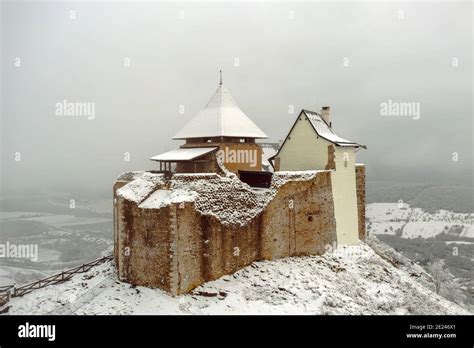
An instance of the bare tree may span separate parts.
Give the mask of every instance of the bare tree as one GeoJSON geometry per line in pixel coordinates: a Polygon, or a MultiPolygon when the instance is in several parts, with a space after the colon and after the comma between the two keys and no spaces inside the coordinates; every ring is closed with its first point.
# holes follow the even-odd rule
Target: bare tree
{"type": "Polygon", "coordinates": [[[447,268],[445,268],[444,260],[438,260],[429,264],[427,268],[432,277],[435,287],[436,293],[458,304],[464,304],[466,299],[466,295],[462,292],[461,286],[459,282],[450,272],[447,268]]]}
{"type": "Polygon", "coordinates": [[[431,262],[428,266],[428,270],[432,277],[435,286],[435,290],[437,294],[439,294],[442,286],[450,280],[450,276],[449,272],[445,269],[444,261],[442,260],[437,260],[439,261],[431,262]]]}

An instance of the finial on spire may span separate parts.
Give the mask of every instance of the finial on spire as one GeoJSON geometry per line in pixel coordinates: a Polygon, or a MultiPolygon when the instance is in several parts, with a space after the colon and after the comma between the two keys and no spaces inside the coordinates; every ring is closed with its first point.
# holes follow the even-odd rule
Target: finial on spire
{"type": "Polygon", "coordinates": [[[220,70],[220,84],[218,85],[222,86],[222,70],[220,70]]]}

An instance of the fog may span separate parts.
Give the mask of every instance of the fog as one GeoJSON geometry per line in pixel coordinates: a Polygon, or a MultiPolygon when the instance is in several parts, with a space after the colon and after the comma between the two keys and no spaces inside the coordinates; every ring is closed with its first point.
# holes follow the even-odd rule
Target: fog
{"type": "Polygon", "coordinates": [[[121,172],[157,168],[148,158],[181,145],[170,138],[206,104],[218,85],[219,69],[223,69],[223,82],[243,111],[275,142],[284,138],[301,108],[317,110],[326,105],[331,106],[333,127],[340,136],[367,145],[368,149],[359,151],[357,161],[366,163],[368,180],[472,184],[472,148],[472,4],[444,2],[418,3],[279,2],[191,3],[139,2],[7,2],[2,3],[1,26],[2,31],[1,180],[2,192],[14,192],[74,190],[111,193],[113,181],[121,172]],[[420,116],[381,116],[381,102],[419,102],[420,116]],[[58,115],[56,103],[83,102],[94,106],[94,117],[58,115]],[[293,105],[295,114],[288,113],[293,105]]]}

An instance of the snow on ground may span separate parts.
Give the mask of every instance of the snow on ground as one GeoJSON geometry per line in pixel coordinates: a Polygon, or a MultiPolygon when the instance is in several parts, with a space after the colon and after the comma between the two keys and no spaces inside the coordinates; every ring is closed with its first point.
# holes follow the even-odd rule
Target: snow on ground
{"type": "Polygon", "coordinates": [[[465,237],[474,238],[474,226],[471,222],[471,225],[465,227],[460,235],[461,237],[465,237]]]}
{"type": "Polygon", "coordinates": [[[434,237],[444,232],[449,233],[453,231],[460,237],[465,237],[474,238],[473,214],[459,213],[444,210],[440,210],[434,213],[428,213],[419,208],[411,208],[408,204],[390,203],[373,203],[367,205],[366,210],[367,231],[371,234],[385,234],[394,235],[401,232],[401,237],[409,239],[418,237],[427,238],[434,237]]]}
{"type": "Polygon", "coordinates": [[[401,237],[409,239],[420,237],[425,238],[429,238],[434,237],[444,231],[445,225],[439,223],[439,221],[415,221],[406,223],[403,229],[401,237]]]}
{"type": "Polygon", "coordinates": [[[19,267],[11,266],[0,264],[0,286],[6,286],[14,284],[16,282],[19,284],[24,284],[40,279],[44,278],[59,271],[55,270],[38,270],[31,268],[19,267]]]}
{"type": "Polygon", "coordinates": [[[448,241],[444,242],[448,245],[453,244],[458,244],[469,245],[474,244],[474,242],[460,241],[448,241]]]}
{"type": "Polygon", "coordinates": [[[402,229],[406,222],[398,221],[389,221],[391,222],[384,221],[380,222],[376,221],[371,221],[370,228],[367,229],[371,232],[370,233],[378,235],[379,234],[395,235],[398,230],[402,229]]]}
{"type": "Polygon", "coordinates": [[[0,211],[0,221],[14,220],[22,218],[35,217],[50,215],[52,215],[51,214],[39,212],[17,211],[0,211]]]}
{"type": "Polygon", "coordinates": [[[62,228],[70,227],[75,226],[95,224],[104,223],[110,223],[112,219],[100,217],[87,217],[70,215],[50,214],[51,215],[31,217],[21,218],[21,220],[33,221],[37,221],[45,224],[51,226],[62,228]]]}
{"type": "Polygon", "coordinates": [[[38,262],[49,262],[58,261],[62,253],[56,250],[45,248],[44,249],[43,247],[38,249],[38,262]]]}
{"type": "Polygon", "coordinates": [[[429,287],[427,277],[419,266],[412,265],[407,260],[397,268],[387,261],[394,255],[381,257],[367,244],[361,242],[357,245],[339,248],[322,256],[293,257],[270,261],[255,262],[231,275],[227,275],[199,287],[189,294],[173,297],[160,290],[130,285],[117,280],[112,262],[95,267],[87,273],[78,275],[68,282],[38,290],[19,298],[12,298],[8,314],[51,314],[55,313],[70,314],[469,314],[466,310],[432,292],[429,287]]]}

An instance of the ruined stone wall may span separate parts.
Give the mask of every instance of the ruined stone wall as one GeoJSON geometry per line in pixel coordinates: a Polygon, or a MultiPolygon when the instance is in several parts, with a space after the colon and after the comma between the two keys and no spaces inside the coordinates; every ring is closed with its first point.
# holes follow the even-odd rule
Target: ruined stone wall
{"type": "Polygon", "coordinates": [[[118,210],[117,195],[116,193],[118,189],[122,187],[128,183],[130,181],[124,180],[117,180],[114,185],[113,188],[113,199],[114,203],[113,206],[114,228],[114,260],[118,270],[119,260],[118,248],[119,244],[119,223],[122,218],[123,214],[119,214],[118,210]]]}
{"type": "Polygon", "coordinates": [[[258,259],[259,235],[260,218],[256,218],[245,226],[233,226],[223,225],[216,217],[202,215],[195,210],[192,203],[184,203],[178,211],[178,216],[179,288],[178,293],[186,293],[204,282],[216,279],[226,274],[231,274],[258,259]]]}
{"type": "MultiPolygon", "coordinates": [[[[312,179],[307,180],[289,181],[281,186],[275,196],[261,213],[244,225],[225,225],[214,215],[204,215],[197,211],[193,202],[174,203],[158,209],[141,209],[134,203],[119,197],[117,198],[119,271],[120,278],[130,283],[160,288],[174,295],[185,293],[205,282],[216,279],[226,274],[231,274],[257,260],[278,258],[295,255],[323,254],[326,246],[336,242],[336,229],[330,172],[320,172],[312,179]],[[129,247],[129,256],[123,253],[129,247]]],[[[232,201],[232,195],[227,198],[232,201]]]]}
{"type": "Polygon", "coordinates": [[[323,172],[317,174],[313,180],[307,181],[296,181],[289,182],[281,187],[276,196],[265,209],[262,220],[262,259],[272,259],[296,255],[322,254],[326,245],[332,245],[336,240],[336,227],[334,213],[334,207],[331,188],[331,179],[330,172],[323,172]]]}
{"type": "Polygon", "coordinates": [[[133,202],[125,200],[119,197],[118,202],[119,213],[122,218],[119,234],[119,273],[120,278],[132,284],[148,286],[161,288],[166,291],[171,291],[170,274],[173,254],[171,251],[171,207],[164,207],[160,209],[141,209],[133,202]]]}
{"type": "Polygon", "coordinates": [[[118,272],[119,278],[132,284],[156,287],[171,292],[170,273],[172,260],[170,248],[171,244],[171,220],[170,207],[164,207],[160,209],[141,209],[135,203],[117,196],[116,201],[117,220],[115,233],[117,240],[115,248],[115,261],[118,272]]]}
{"type": "Polygon", "coordinates": [[[365,166],[362,164],[356,164],[355,168],[356,172],[356,184],[357,196],[358,218],[358,234],[360,240],[365,240],[366,233],[365,228],[365,206],[366,202],[365,179],[365,166]]]}
{"type": "Polygon", "coordinates": [[[179,275],[180,283],[178,293],[185,293],[204,282],[216,279],[226,274],[231,274],[257,260],[278,258],[295,255],[323,254],[326,246],[336,242],[336,230],[330,180],[330,172],[320,173],[312,180],[285,183],[279,190],[277,194],[261,214],[244,226],[232,226],[224,225],[216,217],[202,215],[195,210],[192,203],[182,203],[178,213],[178,229],[179,275]]]}

